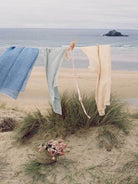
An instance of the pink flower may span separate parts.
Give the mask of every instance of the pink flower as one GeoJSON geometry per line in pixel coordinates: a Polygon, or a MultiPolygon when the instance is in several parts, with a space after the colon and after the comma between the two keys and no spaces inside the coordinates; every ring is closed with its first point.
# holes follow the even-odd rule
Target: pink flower
{"type": "Polygon", "coordinates": [[[55,156],[56,154],[57,153],[52,153],[54,152],[50,153],[51,156],[55,156]]]}
{"type": "Polygon", "coordinates": [[[39,150],[40,151],[45,150],[46,146],[40,146],[42,145],[38,146],[39,150]]]}
{"type": "Polygon", "coordinates": [[[65,141],[63,139],[59,139],[58,142],[60,143],[65,141]]]}
{"type": "Polygon", "coordinates": [[[59,146],[58,142],[57,144],[56,142],[55,146],[59,146]]]}
{"type": "Polygon", "coordinates": [[[54,148],[57,150],[61,149],[57,146],[54,148]]]}
{"type": "Polygon", "coordinates": [[[52,144],[52,148],[55,148],[56,146],[56,144],[52,144]]]}
{"type": "Polygon", "coordinates": [[[59,155],[61,156],[65,154],[65,152],[60,152],[59,155]]]}
{"type": "Polygon", "coordinates": [[[52,157],[52,160],[55,160],[55,157],[52,157]]]}
{"type": "Polygon", "coordinates": [[[61,139],[57,140],[53,140],[53,139],[47,142],[48,143],[43,144],[38,147],[39,151],[44,151],[42,150],[47,151],[48,151],[50,155],[51,155],[53,160],[55,160],[57,155],[60,156],[61,156],[65,154],[64,149],[65,148],[68,146],[63,142],[65,141],[61,139]]]}
{"type": "Polygon", "coordinates": [[[49,140],[48,143],[51,143],[55,140],[51,139],[53,140],[49,140]]]}

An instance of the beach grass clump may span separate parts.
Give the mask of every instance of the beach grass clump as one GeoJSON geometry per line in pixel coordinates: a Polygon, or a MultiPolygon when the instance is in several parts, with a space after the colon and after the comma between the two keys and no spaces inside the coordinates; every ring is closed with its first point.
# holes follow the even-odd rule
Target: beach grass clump
{"type": "Polygon", "coordinates": [[[128,132],[128,121],[129,123],[128,115],[124,110],[124,106],[126,105],[113,97],[111,99],[111,105],[106,108],[104,116],[99,116],[95,100],[93,96],[89,96],[83,95],[82,100],[86,109],[87,113],[92,117],[89,120],[87,117],[84,113],[78,99],[78,95],[74,93],[69,95],[68,93],[64,93],[62,97],[61,98],[62,111],[63,115],[62,116],[55,113],[53,111],[52,107],[49,109],[47,117],[51,125],[51,128],[53,125],[53,128],[57,133],[58,134],[57,130],[61,133],[59,129],[62,128],[62,133],[64,129],[64,135],[72,134],[76,132],[79,129],[86,129],[90,127],[98,127],[104,125],[112,125],[120,129],[125,133],[127,134],[128,132]]]}
{"type": "Polygon", "coordinates": [[[28,174],[32,174],[33,172],[34,175],[38,174],[39,171],[42,164],[34,160],[29,161],[26,165],[25,163],[25,172],[28,174]]]}
{"type": "Polygon", "coordinates": [[[133,113],[129,114],[130,118],[137,119],[138,119],[138,112],[133,113]]]}
{"type": "Polygon", "coordinates": [[[104,125],[106,126],[102,126],[98,128],[98,133],[97,138],[98,144],[100,148],[104,148],[108,151],[111,151],[112,149],[112,148],[116,147],[114,148],[119,148],[121,145],[122,144],[124,143],[124,138],[122,134],[122,131],[112,125],[104,125]]]}
{"type": "Polygon", "coordinates": [[[70,169],[70,167],[73,167],[74,161],[63,158],[58,161],[58,162],[47,164],[40,163],[35,160],[31,160],[27,163],[24,166],[24,170],[26,175],[29,175],[32,179],[32,183],[37,183],[39,180],[39,183],[54,184],[58,182],[56,181],[59,180],[58,183],[65,183],[66,180],[66,183],[73,183],[75,182],[70,182],[70,179],[74,179],[73,178],[73,174],[70,169]],[[72,175],[72,178],[71,177],[72,175]]]}
{"type": "Polygon", "coordinates": [[[133,154],[133,159],[132,159],[126,163],[120,168],[116,171],[119,172],[121,176],[120,175],[120,180],[119,184],[137,184],[138,182],[137,167],[138,169],[138,154],[136,153],[137,154],[133,154]]]}
{"type": "Polygon", "coordinates": [[[17,128],[15,137],[17,141],[24,142],[29,138],[30,138],[34,135],[39,131],[41,127],[44,127],[47,122],[46,117],[43,116],[39,110],[36,110],[38,111],[31,113],[33,114],[27,114],[27,116],[25,116],[20,124],[21,125],[17,128]]]}
{"type": "Polygon", "coordinates": [[[97,127],[105,125],[110,125],[114,126],[122,131],[127,134],[128,132],[128,124],[129,120],[128,115],[124,110],[124,103],[120,102],[120,100],[116,100],[113,96],[111,99],[111,105],[106,108],[104,116],[99,116],[94,96],[88,96],[84,95],[82,96],[82,100],[87,112],[91,117],[89,120],[86,115],[84,113],[78,98],[78,95],[75,93],[69,94],[64,92],[61,98],[62,114],[63,115],[56,114],[53,110],[52,106],[48,109],[47,114],[43,115],[39,110],[30,114],[29,114],[24,118],[19,127],[17,130],[16,140],[23,142],[34,135],[39,132],[44,136],[43,138],[50,136],[49,138],[52,137],[52,138],[57,137],[63,138],[67,136],[68,135],[76,133],[79,129],[87,129],[90,127],[97,127]]]}
{"type": "Polygon", "coordinates": [[[8,165],[8,163],[6,163],[3,157],[0,157],[0,183],[4,183],[3,180],[5,179],[6,173],[6,168],[8,165]]]}
{"type": "Polygon", "coordinates": [[[112,164],[108,162],[108,166],[107,167],[107,162],[99,164],[99,165],[92,167],[86,169],[87,173],[89,173],[89,174],[94,181],[93,182],[93,183],[106,184],[137,184],[137,173],[138,161],[136,157],[131,160],[132,161],[127,161],[126,163],[121,165],[114,169],[112,164]]]}
{"type": "Polygon", "coordinates": [[[93,164],[88,167],[79,168],[78,166],[78,162],[75,162],[69,159],[62,159],[57,162],[50,164],[44,164],[40,163],[35,160],[31,160],[27,163],[25,165],[25,174],[29,175],[30,177],[34,181],[31,183],[37,183],[39,180],[39,183],[45,183],[49,184],[53,183],[65,183],[69,184],[84,183],[95,183],[104,184],[102,183],[109,184],[137,184],[137,170],[138,164],[137,155],[135,154],[134,158],[124,163],[117,166],[118,167],[113,167],[113,163],[109,160],[105,160],[97,165],[93,165],[93,164]]]}
{"type": "Polygon", "coordinates": [[[40,163],[35,160],[30,160],[29,162],[25,164],[25,169],[24,167],[25,173],[25,174],[30,176],[33,180],[32,184],[33,183],[36,183],[38,180],[41,184],[41,182],[44,183],[50,184],[52,183],[52,179],[54,183],[55,181],[56,180],[52,177],[51,176],[53,176],[54,173],[56,176],[57,171],[56,173],[56,165],[54,164],[44,164],[40,163]],[[50,177],[50,180],[49,178],[50,177]]]}
{"type": "Polygon", "coordinates": [[[16,125],[17,124],[15,119],[8,117],[7,117],[3,119],[0,124],[0,132],[2,132],[11,131],[15,129],[16,125]]]}
{"type": "Polygon", "coordinates": [[[0,109],[6,109],[6,103],[2,102],[2,104],[0,101],[0,109]]]}

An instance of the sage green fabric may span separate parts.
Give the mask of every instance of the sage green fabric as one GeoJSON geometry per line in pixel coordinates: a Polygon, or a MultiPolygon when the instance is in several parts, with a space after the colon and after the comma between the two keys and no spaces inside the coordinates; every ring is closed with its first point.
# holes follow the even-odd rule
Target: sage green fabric
{"type": "Polygon", "coordinates": [[[45,53],[46,61],[46,74],[48,86],[50,97],[51,102],[53,109],[54,112],[62,115],[62,111],[60,99],[57,83],[58,74],[61,66],[62,66],[63,61],[66,60],[65,57],[65,53],[67,49],[62,47],[60,48],[46,48],[46,55],[45,53]]]}

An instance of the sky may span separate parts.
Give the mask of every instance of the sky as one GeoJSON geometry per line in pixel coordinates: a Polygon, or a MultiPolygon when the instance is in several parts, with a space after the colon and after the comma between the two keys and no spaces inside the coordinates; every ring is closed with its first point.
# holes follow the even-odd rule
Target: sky
{"type": "Polygon", "coordinates": [[[110,29],[108,28],[121,29],[138,29],[138,0],[0,0],[0,28],[59,28],[105,28],[110,29]]]}

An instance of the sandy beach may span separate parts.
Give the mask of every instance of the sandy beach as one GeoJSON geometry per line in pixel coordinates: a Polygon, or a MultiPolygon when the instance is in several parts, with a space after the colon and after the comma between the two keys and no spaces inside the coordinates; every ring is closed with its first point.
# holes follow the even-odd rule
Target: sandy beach
{"type": "MultiPolygon", "coordinates": [[[[11,108],[16,107],[23,110],[28,111],[33,111],[37,109],[44,111],[48,108],[50,100],[49,95],[46,78],[45,69],[44,67],[34,67],[27,85],[25,92],[19,94],[19,95],[16,101],[6,95],[0,94],[0,102],[2,103],[6,103],[7,106],[11,108]]],[[[134,99],[138,98],[138,72],[128,71],[112,71],[112,93],[118,97],[120,99],[134,99]]],[[[78,81],[80,89],[82,93],[94,94],[95,90],[96,82],[96,74],[91,71],[87,69],[77,69],[78,81]]],[[[58,85],[59,93],[61,94],[65,91],[71,92],[72,91],[76,91],[76,89],[73,76],[73,70],[71,69],[61,69],[59,73],[58,81],[58,85]]]]}
{"type": "Polygon", "coordinates": [[[1,92],[5,92],[13,97],[17,98],[16,100],[5,94],[0,94],[0,184],[138,184],[138,0],[127,0],[123,1],[117,0],[78,0],[38,0],[1,0],[0,7],[0,80],[1,92]],[[45,66],[48,71],[48,76],[51,81],[54,70],[60,69],[57,79],[57,85],[61,101],[61,109],[60,107],[58,95],[49,93],[46,75],[45,66]],[[12,88],[26,90],[19,93],[17,97],[17,91],[5,90],[7,85],[12,88]],[[109,99],[110,86],[107,85],[110,83],[110,65],[112,69],[111,74],[111,98],[109,99]],[[74,64],[76,69],[77,79],[78,84],[75,83],[74,76],[74,64]],[[50,99],[50,94],[52,97],[55,95],[55,99],[50,99]]]}
{"type": "MultiPolygon", "coordinates": [[[[67,170],[62,164],[57,164],[53,174],[56,174],[56,182],[50,184],[59,184],[61,179],[66,176],[76,180],[69,182],[62,182],[62,184],[75,184],[76,182],[80,184],[109,184],[110,182],[116,184],[122,184],[122,180],[129,184],[136,184],[135,181],[132,183],[136,170],[135,156],[138,152],[137,145],[137,139],[136,141],[138,127],[137,124],[137,119],[133,119],[130,133],[128,136],[118,133],[118,147],[114,147],[112,150],[108,151],[104,148],[100,148],[98,145],[97,137],[99,129],[96,127],[91,128],[85,132],[81,133],[81,131],[76,134],[66,137],[65,142],[67,143],[68,149],[66,154],[66,158],[71,161],[67,166],[67,170]],[[87,172],[89,168],[93,168],[91,173],[87,172]],[[131,183],[125,179],[126,178],[131,178],[131,183]],[[74,165],[70,164],[73,160],[74,165]],[[77,176],[76,172],[80,173],[77,176]]],[[[32,148],[33,144],[39,143],[39,138],[37,136],[33,138],[26,144],[19,144],[13,139],[14,135],[14,132],[0,132],[0,184],[27,184],[32,183],[32,178],[24,173],[24,164],[29,161],[34,153],[32,148]]],[[[33,112],[37,109],[41,109],[41,112],[46,112],[46,110],[49,106],[49,96],[45,72],[44,68],[35,67],[32,72],[25,92],[20,94],[16,101],[5,95],[0,94],[0,118],[11,117],[18,121],[24,116],[24,112],[33,112]]],[[[138,72],[124,71],[112,71],[112,93],[120,99],[138,99],[138,72]]],[[[94,93],[96,82],[96,74],[86,69],[77,69],[78,78],[78,82],[82,93],[87,93],[89,94],[94,93]]],[[[70,92],[76,90],[74,82],[72,69],[61,69],[58,78],[58,84],[60,95],[65,91],[70,92]]],[[[138,106],[129,106],[132,112],[137,111],[138,106]]],[[[33,184],[45,184],[39,180],[33,184]]]]}

